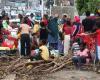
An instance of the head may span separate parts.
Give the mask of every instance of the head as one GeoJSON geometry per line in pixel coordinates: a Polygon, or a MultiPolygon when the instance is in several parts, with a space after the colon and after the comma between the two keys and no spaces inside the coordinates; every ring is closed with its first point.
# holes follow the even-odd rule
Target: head
{"type": "Polygon", "coordinates": [[[40,26],[42,27],[46,27],[45,26],[44,22],[40,22],[40,26]]]}
{"type": "Polygon", "coordinates": [[[18,14],[18,18],[22,20],[23,16],[22,14],[18,14]]]}
{"type": "Polygon", "coordinates": [[[28,17],[23,17],[22,22],[23,24],[27,24],[28,17]]]}
{"type": "Polygon", "coordinates": [[[39,24],[40,21],[36,19],[34,20],[35,24],[39,24]]]}
{"type": "Polygon", "coordinates": [[[48,19],[48,15],[46,14],[44,14],[43,17],[43,19],[48,19]]]}
{"type": "Polygon", "coordinates": [[[68,26],[71,26],[71,21],[69,20],[67,20],[66,23],[68,26]]]}
{"type": "Polygon", "coordinates": [[[90,11],[86,11],[85,13],[88,18],[90,15],[90,11]]]}
{"type": "Polygon", "coordinates": [[[46,45],[47,43],[47,41],[45,40],[41,40],[39,45],[42,46],[42,45],[46,45]]]}
{"type": "Polygon", "coordinates": [[[79,16],[75,16],[74,18],[74,22],[80,22],[80,17],[79,16]]]}
{"type": "Polygon", "coordinates": [[[83,51],[86,47],[86,43],[81,43],[80,46],[80,50],[82,50],[83,51]]]}
{"type": "Polygon", "coordinates": [[[63,16],[63,19],[67,18],[67,15],[65,13],[63,16]]]}
{"type": "Polygon", "coordinates": [[[30,17],[33,18],[34,16],[33,12],[32,14],[31,12],[30,17]]]}

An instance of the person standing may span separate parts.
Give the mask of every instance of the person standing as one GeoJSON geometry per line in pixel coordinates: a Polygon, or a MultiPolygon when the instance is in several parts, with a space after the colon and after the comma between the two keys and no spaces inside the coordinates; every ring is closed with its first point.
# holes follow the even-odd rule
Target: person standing
{"type": "Polygon", "coordinates": [[[59,36],[58,23],[58,16],[55,17],[49,21],[48,26],[47,26],[49,31],[48,35],[48,39],[49,47],[54,49],[57,50],[58,50],[58,46],[59,36]]]}
{"type": "Polygon", "coordinates": [[[67,20],[63,27],[64,39],[64,55],[66,56],[68,53],[70,46],[70,37],[72,28],[71,25],[71,21],[69,20],[67,20]]]}
{"type": "Polygon", "coordinates": [[[27,18],[25,16],[22,21],[22,24],[20,25],[21,33],[21,41],[20,39],[21,45],[21,56],[29,56],[30,54],[30,27],[27,23],[27,18]]]}

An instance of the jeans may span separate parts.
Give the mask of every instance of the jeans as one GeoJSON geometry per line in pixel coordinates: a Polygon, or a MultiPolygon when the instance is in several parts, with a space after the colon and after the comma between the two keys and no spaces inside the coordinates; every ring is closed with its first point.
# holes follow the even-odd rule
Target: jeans
{"type": "Polygon", "coordinates": [[[74,56],[72,59],[72,60],[76,67],[80,67],[82,64],[86,63],[86,57],[81,56],[83,57],[79,56],[74,56]]]}
{"type": "Polygon", "coordinates": [[[25,56],[29,56],[30,54],[30,38],[29,34],[22,34],[21,37],[21,42],[20,40],[21,44],[21,55],[25,56]]]}

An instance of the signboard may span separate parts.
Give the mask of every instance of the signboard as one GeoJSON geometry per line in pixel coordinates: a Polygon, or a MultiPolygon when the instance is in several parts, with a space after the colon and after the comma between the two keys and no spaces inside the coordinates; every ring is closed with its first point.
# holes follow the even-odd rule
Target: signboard
{"type": "Polygon", "coordinates": [[[11,7],[9,6],[4,6],[4,10],[6,11],[10,11],[11,7]]]}

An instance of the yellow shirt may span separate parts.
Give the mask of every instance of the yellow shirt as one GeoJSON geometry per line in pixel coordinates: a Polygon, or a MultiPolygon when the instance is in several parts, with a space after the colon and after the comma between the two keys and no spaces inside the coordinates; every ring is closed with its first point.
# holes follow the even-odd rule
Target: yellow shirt
{"type": "Polygon", "coordinates": [[[40,49],[42,50],[41,55],[41,57],[45,60],[49,60],[49,51],[47,47],[48,46],[43,45],[45,46],[41,46],[40,49]]]}
{"type": "Polygon", "coordinates": [[[33,33],[37,33],[39,30],[39,24],[35,24],[33,28],[33,33]]]}

